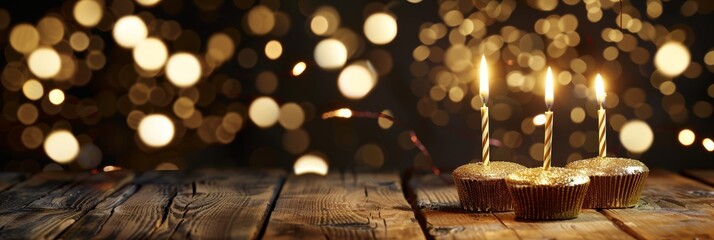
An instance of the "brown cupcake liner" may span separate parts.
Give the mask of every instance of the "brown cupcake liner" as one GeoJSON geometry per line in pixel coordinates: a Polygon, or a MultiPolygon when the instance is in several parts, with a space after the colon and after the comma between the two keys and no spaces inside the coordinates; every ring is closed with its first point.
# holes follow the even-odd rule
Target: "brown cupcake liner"
{"type": "Polygon", "coordinates": [[[511,196],[509,195],[506,184],[504,179],[459,179],[455,178],[454,180],[457,190],[460,202],[463,208],[468,211],[487,212],[511,211],[513,208],[511,196]]]}
{"type": "Polygon", "coordinates": [[[648,172],[643,172],[639,173],[622,175],[608,175],[604,176],[592,175],[590,177],[590,186],[587,191],[583,207],[586,208],[625,208],[634,207],[639,202],[640,196],[644,186],[645,181],[648,175],[648,172]]]}
{"type": "Polygon", "coordinates": [[[571,186],[535,186],[509,185],[508,188],[513,198],[516,217],[523,219],[540,220],[573,219],[577,217],[582,206],[589,183],[571,186]]]}

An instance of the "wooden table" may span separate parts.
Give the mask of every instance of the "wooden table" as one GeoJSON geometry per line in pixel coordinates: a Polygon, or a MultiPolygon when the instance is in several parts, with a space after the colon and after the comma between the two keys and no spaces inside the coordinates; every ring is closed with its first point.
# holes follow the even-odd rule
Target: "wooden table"
{"type": "Polygon", "coordinates": [[[714,171],[687,171],[684,176],[662,170],[654,170],[649,177],[639,206],[631,209],[583,210],[579,218],[559,221],[524,221],[516,219],[512,212],[490,213],[474,213],[461,210],[449,175],[416,175],[404,180],[396,173],[371,173],[333,172],[326,176],[307,175],[296,176],[277,170],[240,170],[202,170],[190,173],[168,171],[139,173],[120,171],[95,174],[59,172],[44,172],[31,176],[14,173],[0,173],[0,239],[48,238],[53,239],[256,239],[344,239],[348,238],[411,239],[713,239],[714,233],[714,171]]]}

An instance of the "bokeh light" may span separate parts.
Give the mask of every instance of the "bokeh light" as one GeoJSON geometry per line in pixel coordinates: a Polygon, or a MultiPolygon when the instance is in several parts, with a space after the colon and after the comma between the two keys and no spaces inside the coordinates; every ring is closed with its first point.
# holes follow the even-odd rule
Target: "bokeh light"
{"type": "Polygon", "coordinates": [[[682,44],[678,42],[667,42],[660,47],[655,55],[654,59],[654,63],[658,70],[658,71],[667,76],[675,76],[679,75],[686,70],[690,63],[691,57],[688,49],[682,44]]]}
{"type": "Polygon", "coordinates": [[[342,67],[345,63],[347,59],[347,50],[344,44],[338,40],[334,39],[326,39],[319,42],[315,48],[314,53],[314,57],[315,61],[321,68],[326,69],[336,69],[342,67]]]}
{"type": "Polygon", "coordinates": [[[686,129],[684,129],[680,131],[678,135],[678,139],[681,144],[685,146],[689,146],[693,144],[695,142],[696,138],[695,134],[692,130],[686,129]]]}
{"type": "Polygon", "coordinates": [[[39,115],[38,109],[32,104],[30,103],[25,103],[21,105],[20,106],[17,111],[17,119],[22,123],[26,125],[30,125],[34,124],[37,119],[39,115]]]}
{"type": "Polygon", "coordinates": [[[50,48],[42,47],[44,48],[39,48],[32,52],[28,58],[28,65],[33,74],[38,77],[46,79],[51,78],[55,76],[60,72],[61,64],[61,60],[59,54],[54,49],[50,48]]]}
{"type": "Polygon", "coordinates": [[[44,137],[44,133],[43,132],[39,127],[35,126],[27,126],[23,131],[20,137],[21,142],[29,149],[35,149],[39,147],[39,146],[43,144],[44,137]]]}
{"type": "Polygon", "coordinates": [[[271,9],[263,5],[258,6],[254,7],[247,13],[246,17],[248,25],[248,30],[252,33],[256,35],[264,35],[268,33],[275,27],[276,21],[275,15],[271,9]]]}
{"type": "Polygon", "coordinates": [[[29,53],[36,49],[38,46],[40,38],[40,34],[36,28],[29,24],[23,23],[15,26],[10,33],[9,41],[12,48],[21,53],[29,53]]]}
{"type": "Polygon", "coordinates": [[[22,89],[23,93],[28,99],[32,100],[36,100],[40,99],[43,95],[44,93],[44,89],[42,85],[39,81],[32,79],[28,79],[23,85],[22,89]]]}
{"type": "Polygon", "coordinates": [[[250,104],[249,111],[249,117],[258,127],[263,128],[267,128],[273,126],[277,122],[280,115],[280,109],[278,105],[272,98],[268,97],[259,97],[250,104]]]}
{"type": "Polygon", "coordinates": [[[148,30],[146,25],[142,19],[136,16],[125,16],[120,18],[115,24],[112,32],[114,39],[119,46],[126,48],[132,48],[147,38],[148,34],[148,30]]]}
{"type": "Polygon", "coordinates": [[[292,70],[292,75],[294,76],[298,76],[302,74],[306,69],[306,67],[307,67],[305,62],[299,62],[295,64],[292,70]]]}
{"type": "Polygon", "coordinates": [[[70,46],[71,46],[73,50],[80,52],[85,50],[89,47],[90,41],[90,39],[88,35],[83,32],[77,31],[79,32],[76,32],[72,33],[69,39],[70,46]]]}
{"type": "Polygon", "coordinates": [[[154,6],[154,5],[158,4],[161,0],[136,0],[136,2],[143,6],[148,7],[154,6]]]}
{"type": "Polygon", "coordinates": [[[162,114],[151,114],[144,117],[140,122],[138,126],[138,135],[142,142],[148,146],[157,148],[162,147],[167,145],[173,140],[175,132],[175,128],[172,120],[166,116],[162,114]]]}
{"type": "Polygon", "coordinates": [[[317,35],[322,35],[326,33],[328,29],[329,25],[329,23],[327,19],[323,16],[318,15],[314,17],[313,17],[310,23],[310,27],[313,33],[317,35]]]}
{"type": "Polygon", "coordinates": [[[396,20],[392,15],[385,13],[374,13],[368,17],[365,21],[364,26],[364,33],[368,40],[373,43],[379,45],[383,45],[389,43],[396,37],[397,33],[397,24],[396,20]]]}
{"type": "Polygon", "coordinates": [[[281,125],[285,128],[289,130],[293,130],[297,129],[301,127],[305,120],[305,114],[302,108],[298,104],[294,103],[287,103],[280,107],[279,119],[278,120],[281,125]]]}
{"type": "Polygon", "coordinates": [[[80,150],[76,159],[76,163],[83,169],[92,169],[98,167],[101,162],[103,155],[101,149],[93,143],[85,143],[80,146],[80,150]]]}
{"type": "Polygon", "coordinates": [[[310,174],[325,175],[328,173],[328,166],[327,161],[323,158],[317,155],[313,154],[306,154],[297,159],[294,164],[293,168],[296,175],[310,174]]]}
{"type": "Polygon", "coordinates": [[[645,122],[640,120],[631,120],[623,125],[620,131],[620,141],[625,148],[630,152],[635,153],[643,153],[649,149],[652,144],[654,140],[654,134],[652,130],[649,125],[645,122]]]}
{"type": "Polygon", "coordinates": [[[58,18],[54,16],[46,16],[40,20],[37,24],[37,29],[40,34],[40,43],[46,45],[54,45],[58,43],[63,40],[65,31],[64,27],[64,23],[58,18]]]}
{"type": "Polygon", "coordinates": [[[703,146],[707,151],[712,152],[714,151],[714,142],[713,140],[709,138],[705,138],[704,140],[703,138],[702,144],[703,146]]]}
{"type": "Polygon", "coordinates": [[[266,44],[265,49],[265,54],[269,59],[274,60],[278,59],[282,54],[283,50],[283,48],[280,42],[276,40],[271,40],[266,44]]]}
{"type": "Polygon", "coordinates": [[[75,5],[73,11],[73,15],[76,21],[80,24],[85,27],[94,27],[99,23],[102,18],[104,12],[99,2],[94,0],[79,0],[75,5]]]}
{"type": "MultiPolygon", "coordinates": [[[[389,129],[394,123],[394,121],[381,117],[377,119],[377,122],[381,129],[389,129]]],[[[393,116],[393,115],[392,111],[387,109],[383,111],[380,113],[388,116],[393,116]]]]}
{"type": "Polygon", "coordinates": [[[539,126],[544,125],[546,120],[546,119],[544,114],[539,114],[535,116],[532,121],[534,125],[539,126]]]}
{"type": "Polygon", "coordinates": [[[384,153],[382,149],[377,144],[369,143],[371,144],[366,144],[362,146],[356,151],[355,156],[355,160],[372,168],[381,168],[385,161],[384,157],[384,153]]]}
{"type": "Polygon", "coordinates": [[[168,56],[168,50],[166,46],[160,39],[154,38],[147,38],[140,42],[139,42],[133,50],[133,57],[136,64],[143,69],[149,71],[154,71],[159,69],[163,67],[167,60],[168,56]]]}
{"type": "Polygon", "coordinates": [[[352,64],[342,70],[338,78],[338,87],[342,95],[350,99],[360,99],[364,97],[373,89],[377,82],[377,75],[374,69],[370,63],[365,61],[352,64]]]}
{"type": "Polygon", "coordinates": [[[169,81],[176,86],[184,88],[190,87],[196,84],[201,76],[202,72],[200,63],[197,58],[193,55],[188,53],[178,53],[171,55],[166,64],[166,75],[169,81]]]}
{"type": "Polygon", "coordinates": [[[66,164],[72,162],[77,156],[79,152],[79,144],[77,140],[74,135],[70,132],[66,130],[57,130],[50,133],[46,138],[44,142],[44,151],[50,158],[58,163],[62,164],[66,164]]]}
{"type": "Polygon", "coordinates": [[[65,99],[65,96],[63,91],[59,89],[53,89],[48,93],[48,97],[50,102],[55,105],[59,105],[63,103],[65,99]]]}
{"type": "Polygon", "coordinates": [[[313,15],[310,21],[310,30],[316,35],[321,36],[333,34],[337,30],[340,25],[340,16],[338,12],[333,8],[329,6],[322,6],[317,9],[313,15]]]}
{"type": "MultiPolygon", "coordinates": [[[[216,33],[211,36],[208,41],[207,52],[207,60],[211,60],[216,61],[215,66],[227,60],[233,56],[235,49],[235,44],[233,39],[228,35],[224,33],[216,33]]],[[[212,64],[212,62],[208,61],[208,64],[212,64]]]]}

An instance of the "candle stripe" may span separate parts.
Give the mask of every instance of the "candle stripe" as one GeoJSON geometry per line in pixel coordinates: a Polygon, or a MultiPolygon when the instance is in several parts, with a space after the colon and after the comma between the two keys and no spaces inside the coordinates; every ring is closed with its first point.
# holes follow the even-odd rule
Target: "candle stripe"
{"type": "Polygon", "coordinates": [[[545,113],[546,119],[545,125],[544,148],[544,155],[543,159],[544,161],[543,165],[544,169],[548,170],[550,168],[552,155],[551,156],[552,150],[552,143],[553,121],[553,112],[549,111],[545,113]]]}
{"type": "Polygon", "coordinates": [[[604,109],[600,109],[599,111],[598,109],[598,114],[599,122],[598,120],[599,138],[599,156],[601,157],[605,157],[606,155],[607,150],[606,135],[606,112],[604,109]]]}
{"type": "Polygon", "coordinates": [[[490,129],[488,107],[482,107],[481,109],[482,141],[482,160],[484,165],[488,165],[490,162],[490,138],[489,127],[490,129]]]}

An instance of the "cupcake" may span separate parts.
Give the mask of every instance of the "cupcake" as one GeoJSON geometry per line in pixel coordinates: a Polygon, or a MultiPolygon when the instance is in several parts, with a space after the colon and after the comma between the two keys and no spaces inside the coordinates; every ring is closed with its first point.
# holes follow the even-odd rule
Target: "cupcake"
{"type": "Polygon", "coordinates": [[[552,167],[547,170],[543,168],[532,168],[519,171],[509,175],[506,179],[506,182],[513,199],[516,217],[523,219],[538,220],[565,219],[577,218],[583,202],[590,180],[586,174],[576,170],[554,167],[552,167]]]}
{"type": "Polygon", "coordinates": [[[579,170],[590,176],[591,183],[586,195],[584,203],[584,208],[626,208],[635,206],[638,202],[646,179],[650,170],[641,162],[636,160],[624,158],[602,157],[598,157],[572,162],[566,165],[566,168],[579,170]]]}
{"type": "Polygon", "coordinates": [[[524,166],[510,162],[493,161],[484,166],[482,162],[463,165],[453,171],[453,175],[459,198],[461,205],[465,210],[482,212],[493,211],[509,211],[513,209],[511,197],[508,193],[505,181],[505,177],[514,172],[521,170],[526,169],[524,166]]]}

